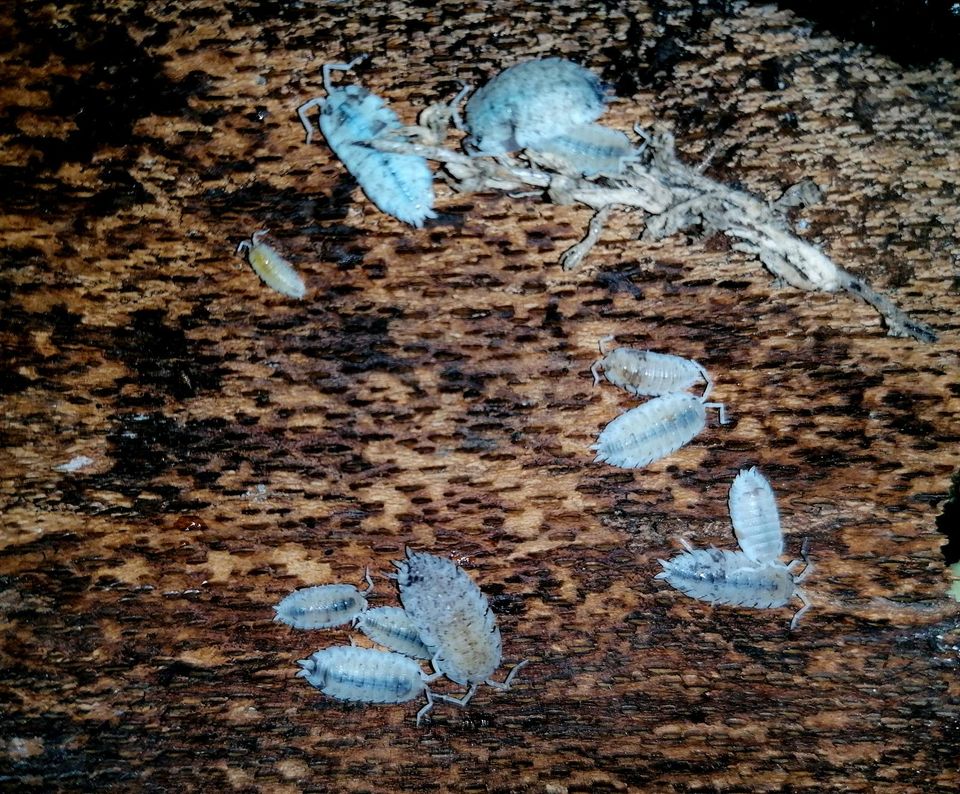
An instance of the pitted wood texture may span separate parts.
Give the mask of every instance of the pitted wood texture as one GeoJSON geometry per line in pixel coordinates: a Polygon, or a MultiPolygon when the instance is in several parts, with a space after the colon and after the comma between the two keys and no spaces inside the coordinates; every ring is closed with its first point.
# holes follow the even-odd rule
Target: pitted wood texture
{"type": "MultiPolygon", "coordinates": [[[[23,2],[3,12],[3,171],[0,332],[2,400],[0,599],[3,723],[0,780],[10,790],[467,791],[956,790],[957,634],[935,522],[960,463],[956,259],[960,87],[954,66],[912,69],[810,29],[789,12],[685,4],[443,3],[196,3],[53,7],[23,2]],[[846,297],[803,293],[778,285],[752,260],[717,238],[641,242],[642,217],[616,212],[585,264],[565,274],[557,260],[584,232],[590,211],[525,197],[457,194],[438,186],[438,221],[416,231],[376,211],[320,139],[307,147],[294,108],[321,91],[320,64],[371,54],[349,79],[388,99],[406,124],[425,106],[528,56],[566,55],[596,70],[619,91],[602,121],[618,129],[666,122],[691,163],[720,143],[708,174],[771,198],[806,176],[824,188],[825,202],[800,214],[806,237],[941,333],[935,345],[886,337],[873,310],[846,297]],[[489,596],[504,637],[504,667],[531,658],[506,694],[482,687],[466,711],[441,702],[418,730],[414,705],[361,707],[332,701],[295,678],[296,660],[355,635],[347,628],[301,634],[272,622],[272,606],[297,586],[360,581],[364,567],[386,572],[407,546],[458,559],[489,596]],[[789,611],[708,607],[652,580],[680,538],[735,549],[725,496],[739,468],[758,465],[777,492],[789,556],[809,537],[816,571],[804,585],[816,604],[792,634],[789,611]],[[709,370],[732,417],[660,463],[632,472],[593,464],[589,446],[605,423],[638,401],[589,375],[599,338],[612,333],[622,343],[696,359],[709,370]],[[304,302],[268,291],[233,249],[261,228],[308,282],[304,302]],[[83,454],[94,462],[72,473],[56,469],[83,454]]],[[[397,603],[394,583],[378,577],[371,604],[397,603]]]]}

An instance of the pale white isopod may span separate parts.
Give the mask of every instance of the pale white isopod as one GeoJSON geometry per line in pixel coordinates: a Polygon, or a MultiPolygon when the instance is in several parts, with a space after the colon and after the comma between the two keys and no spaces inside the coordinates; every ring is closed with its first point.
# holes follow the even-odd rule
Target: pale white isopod
{"type": "Polygon", "coordinates": [[[710,603],[757,608],[774,608],[784,606],[796,595],[804,605],[793,617],[789,628],[794,629],[800,618],[811,606],[804,592],[797,586],[812,570],[805,543],[801,553],[803,560],[794,560],[788,566],[779,561],[757,562],[740,551],[731,551],[714,548],[694,549],[684,541],[686,551],[668,560],[659,560],[664,570],[654,578],[665,580],[674,588],[693,598],[710,603]],[[797,577],[793,572],[794,566],[805,564],[803,572],[797,577]]]}
{"type": "Polygon", "coordinates": [[[288,261],[281,256],[277,251],[262,241],[262,237],[266,234],[268,230],[254,232],[249,241],[245,240],[239,243],[235,253],[245,253],[252,268],[267,286],[287,296],[302,300],[306,291],[304,281],[288,261]]]}
{"type": "Polygon", "coordinates": [[[604,462],[620,468],[639,468],[668,455],[684,446],[703,430],[706,424],[706,408],[718,408],[720,424],[726,424],[725,406],[720,403],[711,403],[685,392],[673,392],[662,395],[625,412],[610,422],[599,434],[596,443],[589,448],[596,451],[595,462],[604,462]]]}
{"type": "Polygon", "coordinates": [[[366,195],[380,210],[415,227],[422,227],[425,219],[437,217],[434,211],[433,176],[425,158],[416,155],[381,152],[365,144],[379,138],[387,138],[401,130],[401,124],[395,113],[382,100],[357,84],[335,89],[331,82],[331,71],[347,71],[366,56],[361,56],[346,64],[325,64],[322,70],[327,97],[316,97],[299,106],[297,112],[307,132],[307,144],[312,140],[313,127],[306,113],[318,105],[321,109],[319,125],[330,147],[358,182],[366,195]]]}
{"type": "Polygon", "coordinates": [[[287,596],[274,608],[276,613],[274,620],[299,629],[315,629],[328,628],[348,623],[367,609],[366,596],[373,590],[373,583],[368,571],[365,575],[368,586],[366,590],[360,592],[354,585],[334,584],[309,587],[297,590],[287,596]]]}
{"type": "Polygon", "coordinates": [[[405,560],[395,562],[401,602],[422,640],[431,651],[433,667],[456,683],[471,687],[461,699],[434,693],[434,697],[465,707],[482,683],[501,690],[508,690],[517,672],[528,663],[524,660],[516,665],[502,684],[489,678],[500,666],[502,655],[502,639],[495,617],[484,595],[466,572],[450,560],[425,553],[419,553],[407,548],[405,560]]]}
{"type": "Polygon", "coordinates": [[[364,611],[354,619],[354,624],[371,640],[389,649],[416,659],[432,659],[433,653],[421,639],[416,627],[402,607],[382,606],[364,611]]]}
{"type": "Polygon", "coordinates": [[[746,556],[757,562],[777,561],[784,554],[784,539],[775,496],[769,483],[757,469],[753,467],[739,472],[730,489],[728,502],[732,524],[740,546],[746,556]]]}
{"type": "Polygon", "coordinates": [[[616,175],[622,171],[626,162],[636,157],[637,151],[626,135],[620,131],[607,128],[597,124],[584,124],[571,127],[563,133],[554,137],[542,140],[530,148],[537,152],[551,154],[560,158],[566,168],[587,176],[594,176],[600,174],[616,175]]]}
{"type": "Polygon", "coordinates": [[[523,62],[505,69],[474,93],[465,105],[465,125],[470,134],[466,146],[484,154],[501,154],[525,148],[536,148],[542,142],[556,137],[572,127],[593,122],[603,113],[607,99],[607,93],[599,78],[586,68],[565,59],[553,57],[523,62]]]}
{"type": "Polygon", "coordinates": [[[700,399],[706,400],[713,389],[713,382],[706,370],[696,361],[669,354],[624,347],[618,347],[608,351],[604,347],[606,342],[613,340],[612,336],[602,337],[599,343],[601,358],[596,360],[591,367],[595,385],[599,383],[600,377],[599,370],[603,370],[604,377],[611,383],[636,396],[652,396],[684,391],[702,380],[706,385],[700,399]]]}
{"type": "Polygon", "coordinates": [[[330,697],[341,700],[368,703],[404,703],[422,694],[426,695],[427,703],[417,714],[417,725],[432,708],[434,696],[427,685],[441,674],[426,675],[417,662],[399,653],[352,646],[335,646],[320,650],[298,663],[302,669],[296,674],[330,697]]]}

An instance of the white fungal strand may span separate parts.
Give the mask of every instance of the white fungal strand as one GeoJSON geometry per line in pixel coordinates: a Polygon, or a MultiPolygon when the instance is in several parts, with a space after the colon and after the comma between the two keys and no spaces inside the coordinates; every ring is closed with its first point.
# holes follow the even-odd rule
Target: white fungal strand
{"type": "Polygon", "coordinates": [[[495,617],[484,595],[465,571],[449,560],[425,553],[418,553],[408,548],[405,559],[394,563],[398,569],[397,580],[404,609],[417,629],[422,640],[431,651],[433,667],[456,683],[472,687],[461,699],[437,694],[437,698],[463,706],[467,704],[482,682],[499,689],[508,689],[515,675],[527,662],[517,664],[503,683],[489,679],[500,665],[502,657],[502,641],[495,617]]]}
{"type": "Polygon", "coordinates": [[[297,112],[307,132],[307,144],[312,140],[313,128],[307,113],[314,107],[321,107],[319,125],[330,147],[358,182],[366,195],[380,210],[417,228],[422,227],[425,219],[437,217],[434,211],[433,176],[425,158],[411,154],[389,153],[372,148],[369,142],[401,134],[402,126],[399,119],[381,98],[356,85],[336,89],[331,82],[331,71],[348,71],[365,55],[346,64],[328,64],[323,67],[323,81],[328,96],[314,98],[301,105],[297,112]]]}
{"type": "Polygon", "coordinates": [[[541,141],[534,147],[536,152],[554,155],[560,159],[560,170],[586,176],[595,176],[600,174],[615,175],[622,171],[625,163],[636,156],[637,151],[624,133],[595,124],[585,124],[572,127],[562,134],[541,141]]]}
{"type": "Polygon", "coordinates": [[[706,408],[718,408],[721,425],[726,423],[725,407],[719,403],[710,403],[684,392],[672,392],[653,399],[625,412],[610,422],[601,432],[591,449],[596,451],[595,462],[605,462],[620,468],[638,468],[665,457],[684,446],[703,430],[706,424],[706,408]]]}
{"type": "Polygon", "coordinates": [[[366,597],[374,588],[368,572],[367,575],[368,588],[362,592],[352,585],[334,584],[317,586],[300,589],[287,596],[274,608],[276,613],[274,620],[299,629],[322,629],[349,623],[367,609],[366,597]]]}
{"type": "Polygon", "coordinates": [[[416,659],[432,659],[433,653],[421,639],[416,627],[402,607],[384,606],[366,610],[354,619],[354,624],[371,640],[391,650],[416,659]]]}
{"type": "Polygon", "coordinates": [[[466,145],[484,154],[500,154],[527,148],[535,149],[544,141],[556,137],[573,127],[595,121],[604,111],[607,95],[599,78],[582,66],[561,58],[547,58],[527,61],[505,69],[472,95],[465,106],[465,125],[470,134],[466,145]]]}
{"type": "Polygon", "coordinates": [[[698,362],[673,355],[624,347],[615,348],[606,353],[604,343],[614,338],[605,336],[600,342],[601,358],[595,361],[591,368],[595,385],[600,382],[599,370],[603,370],[604,377],[612,384],[632,394],[639,396],[653,396],[685,391],[702,380],[706,385],[700,399],[705,400],[712,390],[713,384],[709,374],[698,362]]]}
{"type": "Polygon", "coordinates": [[[417,725],[433,705],[433,698],[427,684],[439,676],[427,676],[414,660],[394,652],[349,646],[335,646],[317,651],[307,659],[297,661],[302,668],[297,674],[325,694],[339,700],[369,703],[404,703],[424,693],[428,702],[417,714],[417,725]]]}
{"type": "Polygon", "coordinates": [[[758,562],[778,561],[784,552],[784,540],[775,495],[769,483],[757,469],[753,467],[739,472],[730,489],[728,502],[732,524],[741,549],[748,558],[758,562]]]}
{"type": "Polygon", "coordinates": [[[236,249],[236,253],[245,253],[248,261],[254,271],[267,286],[283,294],[296,299],[302,299],[307,291],[303,279],[290,263],[271,247],[262,241],[262,237],[266,234],[267,230],[254,232],[249,241],[242,241],[236,249]]]}
{"type": "Polygon", "coordinates": [[[723,550],[715,548],[695,549],[686,546],[688,550],[668,560],[659,560],[664,570],[654,578],[666,580],[672,587],[693,598],[713,604],[721,604],[764,609],[784,606],[796,595],[804,605],[794,616],[790,625],[791,630],[810,606],[808,598],[797,585],[813,568],[807,560],[805,547],[803,553],[806,566],[801,576],[793,576],[792,569],[799,561],[792,562],[789,566],[779,562],[756,562],[742,552],[723,550]]]}

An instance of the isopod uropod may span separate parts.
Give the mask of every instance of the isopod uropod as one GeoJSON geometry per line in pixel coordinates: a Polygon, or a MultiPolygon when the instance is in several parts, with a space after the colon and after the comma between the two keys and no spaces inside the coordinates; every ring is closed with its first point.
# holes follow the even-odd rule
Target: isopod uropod
{"type": "Polygon", "coordinates": [[[416,627],[402,608],[390,606],[384,606],[365,610],[354,619],[354,624],[371,640],[389,649],[416,659],[429,659],[434,655],[420,638],[416,627]]]}
{"type": "Polygon", "coordinates": [[[794,628],[811,604],[805,594],[798,586],[814,569],[808,557],[806,541],[801,550],[801,559],[785,564],[779,560],[783,550],[783,538],[773,491],[756,468],[740,471],[731,488],[729,501],[731,516],[742,550],[694,549],[685,541],[681,541],[686,551],[667,561],[659,560],[665,570],[656,576],[687,595],[706,602],[758,608],[783,607],[796,595],[804,605],[793,617],[789,628],[794,628]],[[805,567],[799,576],[793,575],[794,568],[802,563],[805,567]]]}
{"type": "Polygon", "coordinates": [[[424,693],[428,703],[417,712],[417,724],[432,709],[435,697],[427,685],[442,674],[438,673],[428,676],[413,659],[394,652],[350,646],[335,646],[320,650],[298,663],[302,668],[297,674],[327,695],[340,700],[369,703],[404,703],[424,693]]]}
{"type": "Polygon", "coordinates": [[[303,279],[294,269],[290,263],[271,247],[262,241],[262,237],[266,234],[268,230],[254,232],[249,241],[245,240],[239,243],[235,253],[246,253],[249,264],[265,284],[278,292],[297,299],[302,299],[306,291],[303,279]]]}
{"type": "Polygon", "coordinates": [[[706,400],[713,388],[713,383],[708,373],[698,362],[673,355],[624,347],[618,347],[608,351],[604,346],[606,342],[613,340],[613,336],[602,337],[599,343],[601,357],[594,362],[591,368],[595,385],[599,383],[601,368],[605,378],[611,383],[636,396],[650,396],[683,391],[702,380],[706,385],[700,399],[706,400]]]}
{"type": "Polygon", "coordinates": [[[595,462],[605,462],[621,468],[639,468],[664,457],[685,445],[704,429],[706,422],[706,408],[718,408],[720,424],[727,423],[725,407],[722,403],[712,403],[685,392],[671,392],[655,398],[625,412],[606,425],[590,448],[596,452],[595,462]]]}
{"type": "Polygon", "coordinates": [[[321,107],[319,125],[330,147],[354,177],[370,200],[382,211],[417,228],[422,227],[425,219],[437,217],[434,211],[433,177],[425,158],[416,155],[381,152],[367,145],[373,139],[388,137],[401,130],[401,124],[395,113],[382,100],[357,84],[335,89],[330,80],[332,70],[347,71],[367,56],[361,56],[346,64],[327,64],[322,67],[323,81],[328,96],[314,98],[299,106],[297,112],[307,134],[306,143],[312,142],[313,129],[306,112],[315,107],[321,107]]]}
{"type": "Polygon", "coordinates": [[[287,596],[274,608],[276,612],[274,620],[299,629],[315,629],[328,628],[348,623],[368,608],[365,596],[373,590],[373,583],[368,571],[365,575],[368,586],[366,590],[360,592],[354,585],[334,584],[309,587],[297,590],[287,596]]]}
{"type": "Polygon", "coordinates": [[[553,57],[526,61],[505,69],[474,93],[465,106],[465,125],[470,134],[466,144],[484,154],[501,154],[525,148],[537,148],[538,144],[555,137],[574,127],[595,121],[604,111],[607,95],[599,78],[586,68],[565,59],[553,57]]]}
{"type": "Polygon", "coordinates": [[[461,699],[434,693],[434,697],[465,707],[482,682],[502,691],[509,688],[516,674],[527,664],[527,660],[518,663],[502,683],[494,681],[489,677],[499,668],[502,657],[502,641],[495,617],[484,595],[466,572],[450,560],[425,553],[419,553],[407,548],[406,559],[393,563],[398,569],[397,577],[403,607],[416,627],[422,640],[431,651],[433,667],[456,683],[471,687],[461,699]]]}

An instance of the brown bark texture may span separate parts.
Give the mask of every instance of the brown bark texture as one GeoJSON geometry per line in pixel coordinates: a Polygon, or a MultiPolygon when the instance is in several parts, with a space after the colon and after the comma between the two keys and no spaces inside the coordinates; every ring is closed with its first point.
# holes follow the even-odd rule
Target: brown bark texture
{"type": "Polygon", "coordinates": [[[956,791],[960,636],[937,524],[960,460],[957,269],[960,73],[947,62],[912,69],[819,30],[791,12],[736,4],[562,2],[171,2],[3,6],[2,139],[0,554],[0,785],[4,790],[585,792],[590,791],[956,791]],[[322,91],[320,65],[371,55],[337,83],[357,82],[387,100],[407,125],[424,109],[524,58],[562,55],[592,68],[618,91],[602,122],[630,134],[635,123],[674,132],[679,156],[692,164],[717,147],[705,174],[769,200],[806,177],[823,188],[822,203],[795,212],[804,238],[938,331],[935,344],[887,336],[876,312],[847,295],[803,292],[774,280],[752,256],[691,230],[646,242],[642,213],[613,212],[585,262],[565,273],[559,256],[585,234],[592,210],[529,196],[457,193],[437,180],[437,219],[416,230],[376,210],[321,137],[308,146],[294,109],[322,91]],[[441,702],[418,729],[415,703],[370,705],[335,702],[296,677],[296,660],[357,634],[348,626],[306,633],[272,622],[274,603],[300,586],[376,578],[371,605],[398,603],[395,583],[380,576],[407,546],[458,560],[489,596],[504,638],[502,678],[519,659],[531,659],[507,693],[483,686],[466,709],[441,702]],[[771,611],[705,604],[653,579],[680,541],[735,549],[726,500],[735,473],[756,464],[777,491],[789,561],[808,537],[815,571],[804,584],[815,605],[792,633],[787,627],[800,602],[771,611]],[[589,447],[604,424],[640,401],[589,375],[599,339],[612,333],[619,343],[694,358],[710,370],[732,422],[708,427],[681,451],[638,471],[595,464],[589,447]],[[308,296],[298,302],[266,288],[234,248],[257,229],[305,276],[308,296]]]}

